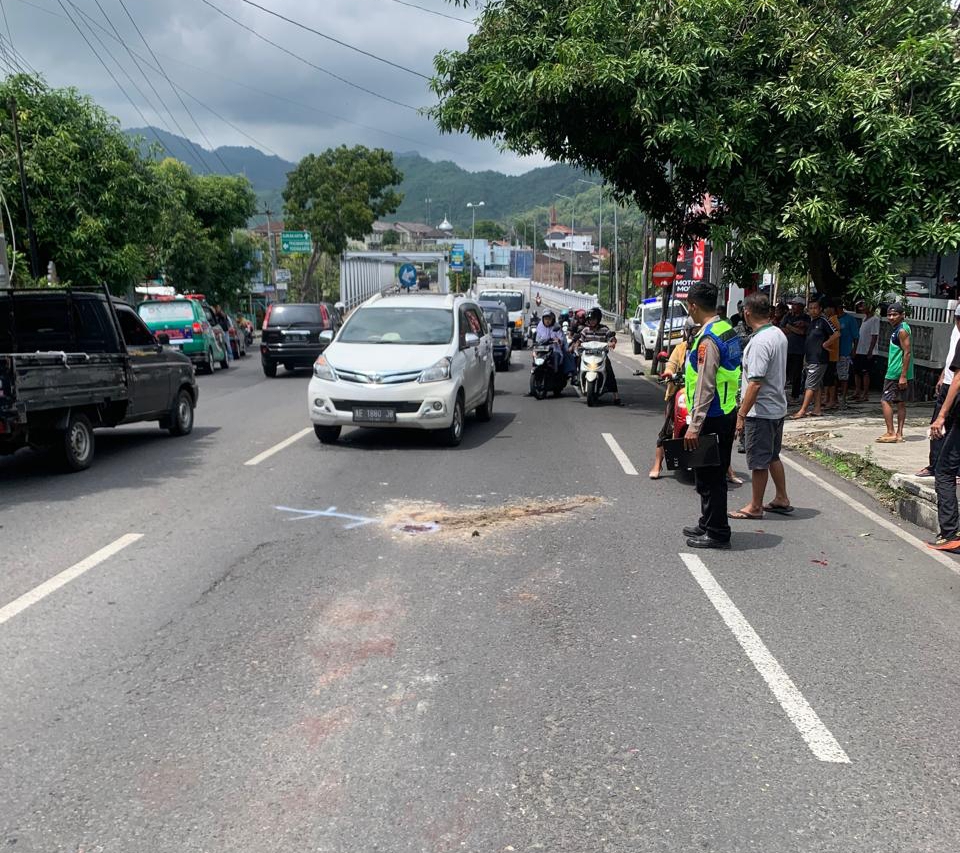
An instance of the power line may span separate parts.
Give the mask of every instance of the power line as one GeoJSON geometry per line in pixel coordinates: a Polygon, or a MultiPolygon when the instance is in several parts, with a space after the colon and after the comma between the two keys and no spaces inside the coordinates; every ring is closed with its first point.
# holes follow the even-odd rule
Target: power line
{"type": "MultiPolygon", "coordinates": [[[[229,169],[204,132],[187,106],[179,92],[173,85],[163,66],[150,46],[135,20],[129,11],[124,0],[118,1],[129,19],[166,80],[176,95],[182,106],[199,132],[221,164],[227,174],[229,174],[229,169]]],[[[198,148],[197,152],[202,161],[206,164],[198,148]]],[[[208,171],[212,172],[208,165],[208,171]]]]}
{"type": "MultiPolygon", "coordinates": [[[[147,126],[151,126],[139,107],[119,81],[112,71],[94,47],[81,28],[78,22],[72,18],[63,0],[58,0],[59,4],[70,21],[99,61],[120,91],[121,91],[147,126]]],[[[154,134],[157,138],[158,142],[163,145],[162,141],[154,129],[154,134]]]]}
{"type": "Polygon", "coordinates": [[[459,22],[472,27],[475,25],[472,21],[435,10],[404,0],[393,0],[393,2],[445,18],[459,22]]]}
{"type": "Polygon", "coordinates": [[[265,7],[251,0],[242,0],[240,1],[304,30],[380,62],[426,80],[431,80],[428,76],[338,39],[265,7]]]}
{"type": "Polygon", "coordinates": [[[398,101],[366,88],[338,75],[333,72],[314,63],[262,35],[253,28],[240,21],[215,5],[209,0],[201,0],[204,4],[210,7],[223,16],[261,40],[314,69],[326,74],[351,87],[393,104],[416,112],[420,112],[417,107],[398,101]]]}

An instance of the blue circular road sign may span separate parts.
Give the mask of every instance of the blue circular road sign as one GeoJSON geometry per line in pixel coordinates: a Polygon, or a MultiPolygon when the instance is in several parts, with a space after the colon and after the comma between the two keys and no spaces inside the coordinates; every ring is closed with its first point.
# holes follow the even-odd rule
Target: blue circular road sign
{"type": "Polygon", "coordinates": [[[417,272],[415,266],[409,263],[405,263],[399,268],[398,277],[400,286],[408,290],[416,286],[417,282],[417,272]]]}

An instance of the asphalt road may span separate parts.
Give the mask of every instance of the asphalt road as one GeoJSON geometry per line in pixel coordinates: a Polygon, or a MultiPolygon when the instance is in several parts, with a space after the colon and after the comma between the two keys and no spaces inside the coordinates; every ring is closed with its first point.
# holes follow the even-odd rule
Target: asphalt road
{"type": "Polygon", "coordinates": [[[620,356],[618,373],[627,407],[589,409],[572,395],[538,402],[526,396],[525,357],[500,375],[493,422],[469,421],[462,447],[442,450],[425,434],[347,430],[339,446],[321,446],[310,431],[256,465],[244,464],[306,429],[306,373],[265,380],[254,357],[202,382],[194,435],[176,440],[148,425],[101,432],[93,468],[66,477],[30,451],[0,462],[0,850],[41,852],[304,851],[571,851],[954,851],[960,848],[960,676],[960,576],[915,546],[922,532],[894,525],[858,491],[817,469],[812,479],[787,469],[795,516],[736,523],[732,551],[688,555],[678,529],[696,520],[696,494],[671,476],[652,483],[646,477],[661,411],[660,393],[620,356]]]}

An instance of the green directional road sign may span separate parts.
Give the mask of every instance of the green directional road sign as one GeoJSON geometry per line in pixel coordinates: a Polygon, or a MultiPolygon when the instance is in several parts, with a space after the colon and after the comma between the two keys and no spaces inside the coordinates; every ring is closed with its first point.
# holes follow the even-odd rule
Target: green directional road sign
{"type": "Polygon", "coordinates": [[[308,231],[283,231],[281,234],[281,251],[284,253],[312,253],[313,247],[311,236],[308,231]]]}

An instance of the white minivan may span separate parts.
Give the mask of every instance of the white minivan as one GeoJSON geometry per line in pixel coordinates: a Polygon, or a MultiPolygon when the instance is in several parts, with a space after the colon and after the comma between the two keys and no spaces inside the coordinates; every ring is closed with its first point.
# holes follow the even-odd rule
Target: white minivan
{"type": "Polygon", "coordinates": [[[466,413],[474,409],[480,422],[492,419],[495,389],[493,341],[483,312],[477,304],[461,296],[415,293],[371,297],[351,314],[322,355],[317,358],[308,390],[308,412],[318,439],[324,443],[336,443],[344,426],[383,428],[415,428],[437,431],[445,444],[456,447],[461,441],[466,413]]]}

